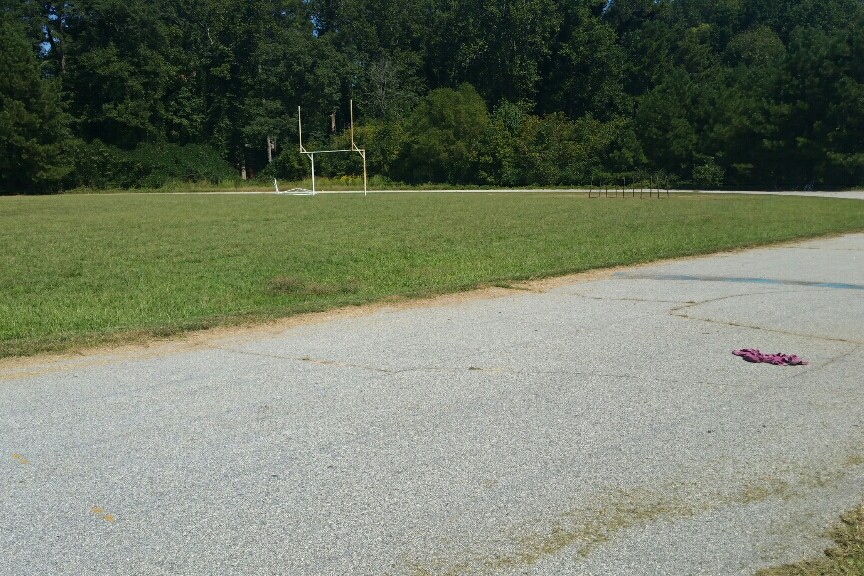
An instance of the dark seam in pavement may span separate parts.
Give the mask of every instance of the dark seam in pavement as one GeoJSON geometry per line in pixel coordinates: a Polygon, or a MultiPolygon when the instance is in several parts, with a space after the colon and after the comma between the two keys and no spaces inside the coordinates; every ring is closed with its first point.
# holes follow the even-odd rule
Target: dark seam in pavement
{"type": "Polygon", "coordinates": [[[814,247],[796,246],[791,246],[783,247],[781,246],[768,249],[775,250],[800,250],[823,251],[839,251],[860,252],[864,252],[864,249],[846,248],[840,248],[814,247]]]}
{"type": "Polygon", "coordinates": [[[650,303],[662,303],[679,304],[682,305],[671,309],[670,312],[700,305],[724,300],[734,298],[770,294],[779,294],[799,293],[803,290],[785,290],[781,291],[775,290],[768,291],[739,293],[698,301],[675,301],[657,300],[634,298],[609,298],[601,296],[587,296],[580,293],[566,293],[568,295],[572,294],[583,298],[597,300],[622,301],[636,301],[650,303]]]}
{"type": "Polygon", "coordinates": [[[297,357],[287,356],[242,350],[224,347],[213,347],[230,353],[283,360],[305,362],[314,364],[341,367],[354,368],[384,373],[392,373],[392,370],[385,369],[369,366],[345,363],[323,359],[316,359],[309,357],[297,357]]]}
{"type": "MultiPolygon", "coordinates": [[[[481,372],[492,372],[496,373],[522,376],[543,375],[582,376],[605,378],[620,380],[633,380],[640,383],[663,384],[678,384],[697,385],[705,387],[726,388],[737,388],[748,389],[753,388],[757,385],[739,384],[730,384],[726,382],[696,381],[691,379],[683,380],[674,378],[629,374],[613,374],[598,372],[590,372],[567,370],[554,370],[542,371],[538,370],[524,371],[505,369],[494,369],[470,367],[469,370],[481,372]]],[[[795,389],[791,386],[772,386],[772,389],[795,389]]]]}
{"type": "Polygon", "coordinates": [[[675,300],[666,300],[638,298],[592,296],[583,294],[578,292],[561,292],[562,295],[570,296],[574,296],[587,299],[602,301],[629,301],[649,303],[683,304],[694,304],[697,303],[693,301],[675,300]]]}
{"type": "Polygon", "coordinates": [[[731,294],[694,302],[690,302],[678,307],[670,309],[670,313],[685,309],[730,299],[754,296],[767,295],[804,293],[804,290],[770,290],[766,291],[750,292],[731,294]]]}
{"type": "Polygon", "coordinates": [[[840,342],[852,344],[864,344],[864,341],[853,340],[827,337],[795,332],[779,330],[750,325],[727,322],[717,320],[691,317],[684,314],[675,314],[671,311],[670,314],[679,318],[738,328],[745,328],[774,333],[820,340],[832,342],[840,342]]]}
{"type": "Polygon", "coordinates": [[[219,347],[218,349],[229,352],[246,355],[298,362],[303,362],[317,365],[344,368],[351,368],[386,374],[395,375],[412,372],[450,372],[454,373],[466,371],[462,368],[418,367],[398,369],[391,369],[365,365],[346,363],[335,360],[324,359],[308,357],[309,356],[300,357],[286,356],[219,347]]]}
{"type": "MultiPolygon", "coordinates": [[[[398,375],[408,373],[419,372],[461,373],[466,371],[523,376],[552,375],[606,378],[621,380],[628,380],[667,384],[672,383],[683,383],[722,388],[752,388],[748,385],[734,385],[722,382],[683,380],[672,378],[647,376],[643,374],[620,374],[573,370],[515,370],[507,368],[493,368],[479,367],[472,365],[466,368],[420,367],[413,367],[397,369],[391,369],[346,363],[333,360],[284,356],[225,348],[218,348],[224,351],[247,355],[299,362],[306,362],[318,365],[345,368],[353,368],[391,375],[398,375]]],[[[788,387],[779,387],[775,386],[774,389],[783,389],[788,387]]]]}
{"type": "Polygon", "coordinates": [[[798,378],[806,374],[810,374],[824,370],[836,362],[851,356],[862,349],[862,345],[855,344],[852,349],[844,353],[833,356],[825,364],[818,365],[805,372],[798,372],[792,376],[793,379],[798,378]]]}
{"type": "Polygon", "coordinates": [[[775,291],[767,292],[760,292],[737,294],[706,300],[670,309],[667,313],[671,316],[694,321],[698,321],[725,326],[740,328],[746,328],[774,333],[834,342],[842,342],[857,345],[864,344],[864,341],[827,337],[768,328],[763,327],[718,320],[692,317],[681,311],[698,306],[728,299],[767,294],[791,294],[805,292],[801,290],[788,290],[779,292],[775,291]]]}
{"type": "Polygon", "coordinates": [[[864,290],[864,285],[843,283],[777,279],[753,277],[735,277],[680,274],[631,274],[620,272],[614,275],[615,278],[624,279],[633,279],[677,281],[722,282],[785,286],[802,286],[818,288],[864,290]]]}

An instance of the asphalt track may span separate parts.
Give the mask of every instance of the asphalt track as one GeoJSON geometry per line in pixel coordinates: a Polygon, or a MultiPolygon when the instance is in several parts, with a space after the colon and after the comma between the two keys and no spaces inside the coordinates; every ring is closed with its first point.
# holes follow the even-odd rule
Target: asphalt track
{"type": "Polygon", "coordinates": [[[609,274],[415,307],[379,308],[363,314],[345,314],[293,327],[50,361],[46,359],[0,363],[0,575],[210,575],[223,574],[516,575],[751,574],[758,568],[817,554],[828,544],[822,531],[864,496],[864,233],[617,271],[609,274]],[[741,346],[797,354],[811,362],[803,368],[748,364],[730,353],[741,346]]]}

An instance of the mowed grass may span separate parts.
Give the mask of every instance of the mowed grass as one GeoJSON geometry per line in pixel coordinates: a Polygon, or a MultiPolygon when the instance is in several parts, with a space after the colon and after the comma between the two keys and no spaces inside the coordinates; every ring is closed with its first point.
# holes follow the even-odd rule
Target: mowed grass
{"type": "Polygon", "coordinates": [[[864,505],[843,514],[839,523],[831,529],[827,535],[834,540],[835,545],[825,550],[822,557],[803,561],[796,563],[759,571],[756,576],[864,576],[864,505]]]}
{"type": "Polygon", "coordinates": [[[581,194],[420,194],[339,195],[335,196],[100,195],[0,198],[0,356],[21,355],[166,335],[188,330],[267,319],[396,297],[414,297],[600,268],[840,232],[864,230],[864,202],[818,198],[755,196],[745,197],[684,195],[658,200],[589,199],[581,194]]]}

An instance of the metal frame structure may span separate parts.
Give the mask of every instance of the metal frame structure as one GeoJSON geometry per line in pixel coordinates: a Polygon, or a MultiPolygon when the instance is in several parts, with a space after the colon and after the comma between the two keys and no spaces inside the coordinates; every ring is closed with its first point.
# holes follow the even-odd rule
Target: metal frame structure
{"type": "MultiPolygon", "coordinates": [[[[665,179],[659,175],[649,175],[647,177],[649,198],[653,197],[655,190],[657,194],[657,198],[661,198],[661,193],[665,188],[666,198],[670,198],[670,188],[669,177],[665,175],[665,179]]],[[[631,192],[631,197],[635,197],[636,183],[637,178],[639,180],[640,198],[644,198],[644,182],[646,175],[641,172],[636,179],[632,179],[629,188],[631,192]]],[[[610,189],[610,178],[600,178],[596,198],[600,198],[602,195],[608,198],[610,189]]],[[[623,176],[623,181],[620,187],[622,198],[626,198],[626,192],[628,188],[626,176],[623,176]]],[[[588,195],[589,198],[594,198],[594,179],[592,178],[589,188],[588,195]]],[[[617,197],[619,188],[617,182],[612,184],[612,197],[617,197]]]]}
{"type": "Polygon", "coordinates": [[[348,152],[351,153],[359,153],[363,162],[363,192],[365,197],[367,194],[367,178],[366,155],[365,149],[361,149],[355,144],[354,139],[353,106],[353,98],[350,102],[350,131],[351,149],[325,150],[308,151],[303,145],[302,140],[302,132],[301,109],[298,105],[298,125],[299,147],[300,153],[309,156],[311,163],[312,185],[311,195],[316,195],[315,174],[315,154],[348,152]]]}

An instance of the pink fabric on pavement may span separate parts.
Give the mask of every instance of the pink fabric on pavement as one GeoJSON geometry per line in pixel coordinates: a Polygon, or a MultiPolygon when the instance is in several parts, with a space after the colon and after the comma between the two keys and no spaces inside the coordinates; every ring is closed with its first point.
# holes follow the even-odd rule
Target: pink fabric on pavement
{"type": "Polygon", "coordinates": [[[751,363],[768,363],[774,365],[795,366],[808,364],[808,362],[795,355],[788,355],[779,353],[775,354],[766,354],[757,349],[740,349],[732,351],[732,354],[738,356],[751,363]]]}

